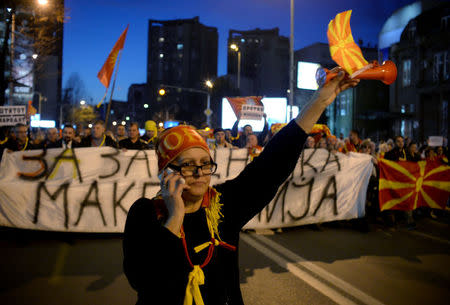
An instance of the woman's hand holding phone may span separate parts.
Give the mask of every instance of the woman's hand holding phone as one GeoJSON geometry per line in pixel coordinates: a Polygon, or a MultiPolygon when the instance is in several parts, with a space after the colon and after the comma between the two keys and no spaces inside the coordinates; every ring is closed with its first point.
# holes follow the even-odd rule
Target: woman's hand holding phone
{"type": "Polygon", "coordinates": [[[181,227],[184,217],[185,211],[185,207],[184,202],[182,198],[182,192],[186,189],[190,188],[185,182],[184,178],[178,173],[170,169],[165,169],[160,176],[161,184],[161,190],[162,196],[168,210],[168,218],[165,225],[171,232],[178,236],[179,236],[181,227]]]}

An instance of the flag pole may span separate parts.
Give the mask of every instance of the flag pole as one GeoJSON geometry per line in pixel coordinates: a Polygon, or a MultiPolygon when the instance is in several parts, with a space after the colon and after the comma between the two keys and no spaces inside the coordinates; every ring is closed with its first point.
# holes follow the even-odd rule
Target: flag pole
{"type": "Polygon", "coordinates": [[[123,50],[122,48],[119,52],[120,53],[119,56],[117,63],[112,87],[109,101],[106,114],[105,117],[105,128],[107,128],[108,124],[108,122],[111,106],[113,94],[115,87],[116,80],[120,62],[123,50]]]}

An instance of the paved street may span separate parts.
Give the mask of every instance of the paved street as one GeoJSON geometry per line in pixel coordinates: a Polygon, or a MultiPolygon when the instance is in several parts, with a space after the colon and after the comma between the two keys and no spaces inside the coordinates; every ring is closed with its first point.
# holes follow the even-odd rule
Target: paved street
{"type": "MultiPolygon", "coordinates": [[[[323,224],[320,228],[309,226],[287,229],[282,232],[247,232],[241,234],[240,256],[241,266],[241,286],[246,304],[270,305],[281,304],[447,304],[450,297],[450,246],[449,225],[429,219],[424,219],[418,222],[417,230],[411,231],[400,228],[389,230],[374,225],[368,233],[360,232],[350,225],[336,224],[323,224]]],[[[0,305],[23,304],[69,304],[134,304],[136,297],[122,272],[121,235],[61,234],[11,231],[3,229],[0,233],[1,263],[0,305]]]]}

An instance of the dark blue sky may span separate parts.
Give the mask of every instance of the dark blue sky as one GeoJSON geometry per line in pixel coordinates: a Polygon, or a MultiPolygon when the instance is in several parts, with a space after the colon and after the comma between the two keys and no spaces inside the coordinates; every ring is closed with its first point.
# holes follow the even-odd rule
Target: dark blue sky
{"type": "MultiPolygon", "coordinates": [[[[219,42],[218,76],[226,74],[226,59],[228,29],[247,30],[258,28],[267,29],[278,27],[281,35],[290,36],[290,0],[163,0],[65,0],[70,20],[65,24],[64,37],[63,70],[63,88],[68,77],[75,72],[81,76],[86,88],[87,97],[92,97],[93,103],[97,103],[103,95],[105,90],[96,76],[117,39],[128,24],[130,25],[119,69],[114,99],[126,100],[128,88],[132,83],[142,83],[146,81],[147,45],[148,19],[166,20],[199,16],[201,23],[218,28],[219,42]]],[[[317,42],[327,42],[326,32],[328,23],[338,13],[349,9],[353,10],[351,22],[352,32],[355,40],[362,38],[365,44],[369,42],[373,45],[377,43],[378,35],[384,22],[395,10],[414,1],[409,0],[295,0],[295,50],[317,42]]]]}

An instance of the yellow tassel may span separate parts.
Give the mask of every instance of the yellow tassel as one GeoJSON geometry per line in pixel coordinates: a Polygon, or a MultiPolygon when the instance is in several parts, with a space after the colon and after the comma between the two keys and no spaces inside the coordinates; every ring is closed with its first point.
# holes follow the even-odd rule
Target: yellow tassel
{"type": "Polygon", "coordinates": [[[220,241],[221,241],[219,234],[218,227],[219,223],[221,222],[220,219],[223,215],[221,211],[221,207],[224,205],[219,202],[221,193],[215,191],[216,195],[215,193],[215,197],[210,199],[210,205],[205,210],[207,217],[209,229],[212,235],[215,233],[215,234],[220,241]]]}
{"type": "Polygon", "coordinates": [[[194,248],[194,251],[197,253],[208,247],[211,243],[212,242],[206,242],[194,248]]]}
{"type": "Polygon", "coordinates": [[[185,297],[183,305],[192,305],[194,300],[196,305],[204,305],[200,290],[199,285],[203,285],[205,280],[203,271],[202,270],[199,266],[200,265],[195,265],[193,270],[189,273],[188,282],[186,289],[185,297]]]}

